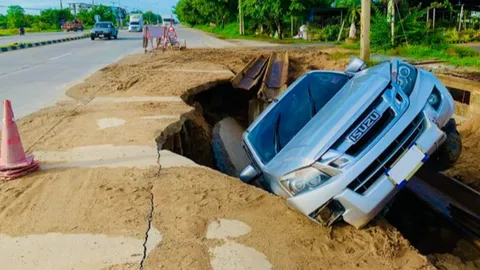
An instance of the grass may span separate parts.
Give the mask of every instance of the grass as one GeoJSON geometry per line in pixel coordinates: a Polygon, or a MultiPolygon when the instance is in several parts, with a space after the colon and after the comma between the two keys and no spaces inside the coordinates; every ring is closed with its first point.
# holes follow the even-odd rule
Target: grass
{"type": "Polygon", "coordinates": [[[480,68],[480,53],[472,49],[458,46],[454,45],[445,45],[435,49],[428,46],[422,45],[413,45],[409,46],[404,46],[398,47],[394,49],[386,51],[386,54],[391,55],[396,55],[411,58],[417,60],[421,60],[432,59],[445,61],[446,64],[451,65],[465,67],[473,67],[480,68]]]}
{"type": "MultiPolygon", "coordinates": [[[[425,45],[405,45],[389,50],[378,50],[372,49],[372,52],[392,56],[397,56],[409,58],[415,60],[439,60],[443,61],[448,65],[463,67],[471,67],[480,68],[480,52],[474,50],[469,48],[450,44],[444,44],[433,47],[425,45]]],[[[351,44],[345,44],[338,45],[344,48],[357,51],[361,48],[359,42],[351,44]]]]}
{"type": "MultiPolygon", "coordinates": [[[[31,33],[50,32],[60,32],[63,30],[57,29],[49,29],[43,30],[31,28],[25,28],[25,33],[31,33]]],[[[19,34],[19,30],[17,29],[0,29],[0,36],[12,36],[17,35],[19,34]]]]}
{"type": "Polygon", "coordinates": [[[211,27],[207,25],[197,25],[192,28],[198,29],[202,31],[214,34],[217,37],[221,39],[241,39],[248,40],[263,41],[275,43],[286,44],[294,44],[315,43],[319,42],[314,42],[301,39],[285,38],[281,40],[277,39],[264,35],[252,35],[254,34],[240,35],[238,34],[239,28],[238,23],[231,23],[225,25],[223,29],[219,26],[215,27],[211,27]]]}

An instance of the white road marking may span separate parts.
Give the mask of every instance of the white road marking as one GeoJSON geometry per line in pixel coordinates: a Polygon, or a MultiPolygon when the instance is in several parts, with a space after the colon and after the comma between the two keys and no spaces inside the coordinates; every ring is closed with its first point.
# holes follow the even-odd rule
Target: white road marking
{"type": "Polygon", "coordinates": [[[71,55],[73,53],[69,53],[55,57],[48,59],[50,60],[54,60],[67,56],[71,55]]]}

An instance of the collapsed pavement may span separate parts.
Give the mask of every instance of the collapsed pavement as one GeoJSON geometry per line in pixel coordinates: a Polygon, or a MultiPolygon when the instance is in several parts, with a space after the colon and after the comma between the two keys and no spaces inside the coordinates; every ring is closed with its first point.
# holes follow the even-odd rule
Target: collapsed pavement
{"type": "MultiPolygon", "coordinates": [[[[24,258],[1,256],[8,268],[31,269],[33,259],[49,269],[83,268],[138,269],[141,263],[145,269],[180,269],[233,269],[232,262],[240,269],[248,266],[281,269],[310,268],[335,269],[349,267],[368,269],[402,268],[409,269],[433,269],[432,261],[439,266],[475,266],[474,262],[462,262],[463,258],[448,254],[429,259],[418,253],[401,234],[384,219],[375,220],[367,229],[357,230],[345,225],[326,228],[287,208],[283,200],[215,170],[213,149],[204,147],[211,142],[213,127],[203,112],[205,108],[191,103],[195,95],[228,81],[250,57],[262,51],[220,50],[192,50],[180,54],[166,53],[153,59],[145,56],[133,56],[105,68],[70,90],[69,95],[86,104],[65,103],[22,118],[18,123],[25,148],[45,158],[44,167],[41,171],[16,181],[1,183],[0,188],[0,227],[3,249],[13,249],[24,258]],[[69,240],[79,237],[86,239],[85,248],[105,251],[102,258],[93,253],[76,261],[62,261],[58,254],[60,246],[66,255],[73,256],[85,250],[62,248],[72,243],[64,240],[51,241],[52,236],[69,240]],[[157,164],[157,143],[163,145],[163,151],[157,164]],[[32,252],[40,245],[47,251],[41,254],[32,252]],[[209,164],[201,164],[202,156],[210,159],[209,164]],[[259,264],[249,265],[249,258],[255,258],[259,264]],[[181,151],[190,159],[171,153],[181,151]],[[193,133],[198,141],[188,139],[193,133]],[[205,151],[196,151],[199,144],[205,151]],[[231,257],[233,251],[240,256],[231,257]],[[106,242],[111,248],[103,248],[106,242]]],[[[291,52],[293,70],[291,80],[307,69],[318,68],[343,69],[345,61],[332,59],[331,55],[315,50],[291,52]]]]}

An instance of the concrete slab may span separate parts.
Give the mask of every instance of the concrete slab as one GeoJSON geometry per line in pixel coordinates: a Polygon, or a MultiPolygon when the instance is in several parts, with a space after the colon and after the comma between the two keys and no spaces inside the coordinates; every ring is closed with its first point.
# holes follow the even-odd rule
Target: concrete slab
{"type": "MultiPolygon", "coordinates": [[[[73,148],[68,151],[60,152],[52,152],[40,151],[34,152],[35,157],[43,163],[41,166],[42,169],[49,169],[67,167],[89,167],[93,168],[100,167],[106,167],[110,168],[121,167],[130,167],[145,168],[151,166],[157,166],[157,158],[158,154],[156,148],[149,146],[125,146],[103,145],[90,146],[73,148]]],[[[161,150],[160,164],[165,168],[169,167],[188,166],[200,166],[189,159],[166,150],[161,150]]]]}
{"type": "Polygon", "coordinates": [[[252,229],[246,224],[240,221],[236,220],[222,219],[217,220],[219,221],[214,221],[209,224],[207,230],[206,239],[226,239],[230,237],[237,237],[248,234],[252,229]]]}
{"type": "Polygon", "coordinates": [[[232,241],[228,241],[223,245],[208,250],[213,258],[211,261],[211,265],[214,270],[264,270],[273,268],[272,264],[269,262],[264,254],[252,248],[232,241]]]}
{"type": "Polygon", "coordinates": [[[228,117],[215,124],[213,131],[213,149],[218,168],[224,173],[229,174],[227,175],[238,177],[240,173],[250,162],[242,146],[242,134],[244,130],[238,122],[232,118],[228,117]]]}
{"type": "Polygon", "coordinates": [[[251,230],[250,226],[238,220],[220,219],[221,220],[211,222],[208,227],[206,237],[208,239],[220,239],[226,241],[223,245],[208,249],[212,257],[211,261],[211,265],[214,270],[234,270],[247,269],[251,270],[260,269],[258,270],[271,269],[273,267],[264,254],[255,249],[236,242],[230,239],[248,234],[251,230]]]}
{"type": "Polygon", "coordinates": [[[99,129],[103,129],[115,127],[122,126],[124,125],[126,121],[124,119],[116,118],[103,118],[97,120],[97,125],[99,129]]]}
{"type": "MultiPolygon", "coordinates": [[[[46,233],[48,234],[31,235],[16,237],[0,234],[0,260],[4,269],[49,269],[53,270],[57,269],[61,270],[66,269],[100,269],[118,264],[133,263],[139,264],[143,256],[143,245],[144,239],[133,238],[129,237],[112,237],[102,234],[72,234],[46,233]]],[[[147,256],[162,239],[162,235],[156,228],[152,227],[148,239],[150,243],[147,247],[147,256]]]]}

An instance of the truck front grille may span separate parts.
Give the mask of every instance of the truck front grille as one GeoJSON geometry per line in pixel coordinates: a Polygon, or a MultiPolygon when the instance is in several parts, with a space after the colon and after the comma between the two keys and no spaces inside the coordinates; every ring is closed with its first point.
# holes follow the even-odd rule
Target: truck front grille
{"type": "MultiPolygon", "coordinates": [[[[370,143],[382,133],[395,117],[394,111],[390,108],[385,111],[381,117],[363,136],[363,137],[347,150],[346,153],[350,155],[355,156],[362,152],[366,147],[370,145],[370,143]]],[[[356,123],[351,127],[356,128],[359,124],[356,123]]],[[[351,133],[353,130],[351,131],[347,131],[347,135],[351,133]]],[[[358,120],[363,121],[364,117],[358,120]]],[[[367,111],[368,113],[371,111],[367,111]]]]}
{"type": "Polygon", "coordinates": [[[398,159],[418,137],[424,129],[424,117],[423,113],[420,113],[391,144],[383,153],[379,155],[375,161],[367,167],[365,171],[360,174],[356,179],[349,184],[348,188],[360,194],[365,193],[398,159]]]}

